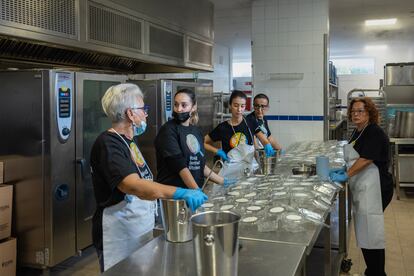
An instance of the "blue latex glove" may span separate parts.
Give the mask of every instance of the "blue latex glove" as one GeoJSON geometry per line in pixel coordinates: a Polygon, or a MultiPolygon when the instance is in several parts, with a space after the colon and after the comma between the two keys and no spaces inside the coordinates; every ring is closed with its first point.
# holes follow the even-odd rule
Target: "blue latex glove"
{"type": "Polygon", "coordinates": [[[236,179],[234,179],[224,178],[224,184],[223,184],[226,189],[228,187],[235,184],[235,182],[236,184],[238,180],[236,179]]]}
{"type": "Polygon", "coordinates": [[[133,195],[125,194],[124,199],[127,203],[131,203],[133,200],[133,195]]]}
{"type": "Polygon", "coordinates": [[[266,157],[270,157],[275,155],[275,152],[273,148],[270,143],[269,143],[265,145],[264,148],[265,154],[266,152],[266,157]]]}
{"type": "Polygon", "coordinates": [[[223,161],[228,161],[228,157],[226,153],[221,149],[219,149],[218,151],[217,149],[216,155],[222,158],[223,161]]]}
{"type": "Polygon", "coordinates": [[[173,199],[180,199],[185,200],[188,206],[193,212],[208,199],[207,195],[204,194],[201,190],[197,189],[185,189],[178,187],[173,195],[173,199]]]}
{"type": "Polygon", "coordinates": [[[338,168],[330,169],[329,174],[329,175],[331,178],[334,173],[346,172],[346,167],[344,166],[340,168],[338,168]]]}
{"type": "Polygon", "coordinates": [[[333,175],[330,175],[331,180],[334,182],[343,182],[347,181],[349,177],[348,178],[348,174],[344,171],[340,172],[335,172],[331,174],[333,175]]]}

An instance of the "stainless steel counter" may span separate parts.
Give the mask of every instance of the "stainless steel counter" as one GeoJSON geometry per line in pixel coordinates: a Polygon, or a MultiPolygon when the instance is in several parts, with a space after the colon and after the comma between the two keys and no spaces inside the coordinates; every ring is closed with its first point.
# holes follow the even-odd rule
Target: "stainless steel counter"
{"type": "MultiPolygon", "coordinates": [[[[150,242],[127,258],[108,270],[102,275],[138,275],[167,276],[196,275],[196,268],[193,249],[193,242],[179,243],[174,243],[166,242],[163,235],[161,235],[150,242]]],[[[253,275],[257,276],[261,275],[288,276],[301,275],[305,260],[305,246],[279,243],[274,243],[245,240],[241,240],[242,247],[239,253],[239,260],[238,275],[253,275]]]]}
{"type": "Polygon", "coordinates": [[[400,187],[414,187],[414,174],[412,170],[414,162],[414,155],[412,152],[408,153],[400,153],[400,146],[414,145],[414,138],[390,138],[390,142],[393,148],[393,163],[392,161],[393,169],[393,173],[395,181],[397,198],[399,201],[400,197],[400,187]]]}

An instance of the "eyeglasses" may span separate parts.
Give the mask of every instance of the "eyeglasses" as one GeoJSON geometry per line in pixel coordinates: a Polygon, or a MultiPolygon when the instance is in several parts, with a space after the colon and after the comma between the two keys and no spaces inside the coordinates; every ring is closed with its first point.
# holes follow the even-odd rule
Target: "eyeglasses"
{"type": "Polygon", "coordinates": [[[268,105],[264,105],[254,104],[254,109],[258,110],[263,109],[264,109],[264,110],[268,108],[268,105]]]}
{"type": "Polygon", "coordinates": [[[143,110],[145,114],[148,114],[150,107],[149,105],[145,105],[142,107],[132,107],[129,109],[134,109],[143,110]]]}
{"type": "Polygon", "coordinates": [[[360,115],[366,112],[367,111],[363,109],[359,109],[357,110],[351,110],[351,115],[360,115]]]}

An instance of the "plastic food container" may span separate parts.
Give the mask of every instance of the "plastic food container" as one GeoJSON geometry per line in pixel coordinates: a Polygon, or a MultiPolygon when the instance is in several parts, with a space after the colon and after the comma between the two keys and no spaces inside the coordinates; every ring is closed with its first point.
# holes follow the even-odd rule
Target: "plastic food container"
{"type": "Polygon", "coordinates": [[[305,221],[301,214],[296,212],[288,212],[284,214],[283,213],[282,220],[283,227],[286,231],[293,232],[299,232],[304,231],[304,229],[303,225],[305,222],[305,221]]]}
{"type": "Polygon", "coordinates": [[[258,217],[254,216],[249,216],[244,218],[240,221],[247,224],[254,224],[258,221],[258,217]]]}

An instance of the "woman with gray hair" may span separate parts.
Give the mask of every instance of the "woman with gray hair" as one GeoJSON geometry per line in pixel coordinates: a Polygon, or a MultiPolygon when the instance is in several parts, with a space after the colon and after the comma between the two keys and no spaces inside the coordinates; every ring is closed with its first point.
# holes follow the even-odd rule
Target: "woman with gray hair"
{"type": "Polygon", "coordinates": [[[143,95],[140,89],[135,84],[119,84],[109,88],[102,99],[102,106],[105,113],[112,122],[112,127],[98,136],[92,148],[91,155],[91,163],[92,177],[97,208],[93,217],[93,225],[92,234],[102,271],[106,270],[128,256],[152,238],[156,206],[155,199],[162,198],[184,199],[193,211],[207,200],[207,196],[199,190],[195,190],[179,188],[154,182],[152,173],[138,147],[136,138],[145,132],[146,126],[146,120],[148,108],[144,105],[143,95]]]}

